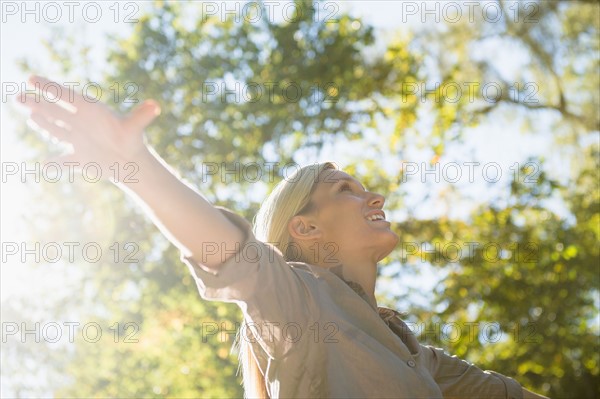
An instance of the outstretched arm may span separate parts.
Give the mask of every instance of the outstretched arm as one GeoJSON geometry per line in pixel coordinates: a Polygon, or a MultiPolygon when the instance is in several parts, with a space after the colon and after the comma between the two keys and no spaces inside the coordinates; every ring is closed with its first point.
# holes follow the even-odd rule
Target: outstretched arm
{"type": "MultiPolygon", "coordinates": [[[[40,128],[59,140],[72,144],[74,151],[56,161],[62,165],[66,162],[78,162],[79,166],[92,161],[99,164],[105,176],[115,162],[122,167],[129,162],[136,163],[139,169],[135,176],[136,182],[114,182],[143,204],[146,211],[157,226],[184,254],[199,259],[209,268],[218,268],[228,256],[222,256],[222,249],[233,248],[245,238],[243,232],[227,219],[202,196],[183,182],[177,175],[144,141],[144,128],[150,124],[161,111],[157,103],[148,100],[126,116],[119,117],[103,104],[89,101],[65,87],[60,87],[63,94],[59,100],[21,95],[20,101],[31,110],[30,120],[40,128]],[[202,253],[208,243],[213,243],[210,253],[202,253]]],[[[58,84],[41,77],[34,76],[28,81],[39,90],[58,84]]]]}
{"type": "Polygon", "coordinates": [[[532,392],[522,387],[520,383],[511,378],[490,370],[484,371],[474,365],[455,356],[450,356],[443,349],[421,344],[422,358],[426,367],[440,387],[445,397],[471,397],[513,399],[542,399],[547,398],[532,392]]]}
{"type": "MultiPolygon", "coordinates": [[[[31,121],[58,139],[71,144],[75,152],[56,160],[57,163],[74,162],[81,164],[94,162],[102,168],[102,176],[109,176],[115,162],[122,167],[129,162],[135,163],[139,168],[131,180],[112,181],[142,203],[152,220],[181,251],[181,260],[187,264],[198,286],[200,295],[205,299],[239,303],[244,313],[244,318],[259,330],[250,332],[270,358],[281,357],[298,345],[287,337],[283,327],[293,322],[306,330],[313,320],[317,300],[308,290],[300,274],[287,264],[280,252],[273,247],[256,239],[249,222],[228,210],[214,207],[180,179],[177,175],[144,141],[144,129],[159,113],[158,105],[149,100],[124,117],[119,117],[103,104],[87,101],[82,96],[74,95],[71,102],[68,95],[59,102],[38,100],[29,95],[21,100],[31,111],[31,121]],[[209,251],[203,251],[207,244],[209,251]]],[[[43,87],[54,82],[34,76],[29,83],[43,87]]],[[[63,93],[68,93],[68,88],[62,87],[63,93]]]]}
{"type": "Polygon", "coordinates": [[[548,399],[548,397],[537,394],[524,388],[522,388],[523,392],[523,399],[548,399]]]}
{"type": "Polygon", "coordinates": [[[131,160],[139,166],[139,171],[136,175],[135,183],[118,182],[117,184],[144,204],[147,212],[157,226],[169,240],[173,243],[187,256],[202,260],[203,264],[210,268],[216,268],[228,258],[221,250],[230,249],[226,253],[231,256],[231,249],[242,243],[245,235],[198,193],[180,180],[175,173],[151,148],[146,147],[131,160]],[[208,244],[211,251],[205,251],[208,244]]]}

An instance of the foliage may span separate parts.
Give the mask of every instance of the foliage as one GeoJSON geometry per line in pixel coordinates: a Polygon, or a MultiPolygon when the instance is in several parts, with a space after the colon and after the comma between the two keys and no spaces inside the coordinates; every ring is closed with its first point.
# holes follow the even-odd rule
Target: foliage
{"type": "MultiPolygon", "coordinates": [[[[342,143],[366,150],[346,167],[373,190],[388,194],[387,209],[402,210],[406,196],[403,169],[384,169],[385,163],[408,157],[413,143],[429,149],[435,165],[471,128],[517,114],[524,118],[523,132],[534,134],[537,119],[551,117],[557,146],[573,168],[566,183],[546,173],[543,159],[530,160],[542,166],[534,184],[516,179],[490,204],[477,204],[467,220],[445,216],[426,221],[409,215],[394,225],[404,242],[429,243],[433,248],[476,241],[482,245],[458,259],[447,251],[419,251],[406,258],[399,249],[385,265],[400,286],[403,275],[417,273],[421,265],[432,265],[444,277],[431,296],[431,306],[422,306],[397,293],[382,298],[387,305],[409,304],[412,321],[425,323],[431,332],[442,323],[498,323],[501,340],[462,334],[454,341],[435,333],[421,338],[481,366],[510,375],[532,390],[554,397],[595,397],[599,392],[600,361],[598,357],[599,230],[598,147],[583,144],[599,129],[598,106],[598,5],[586,2],[539,2],[534,16],[540,23],[507,20],[496,24],[448,24],[392,40],[378,57],[363,56],[375,43],[374,29],[349,15],[340,15],[334,24],[318,20],[312,13],[296,15],[293,22],[219,20],[197,16],[199,3],[155,2],[126,39],[114,39],[104,89],[119,81],[122,92],[113,106],[122,112],[130,109],[132,94],[123,83],[134,81],[138,96],[158,99],[164,113],[147,131],[149,143],[209,199],[229,207],[250,219],[261,201],[246,194],[254,190],[268,192],[286,163],[318,158],[325,147],[342,143]],[[456,101],[439,89],[424,102],[407,84],[499,81],[507,94],[512,83],[497,69],[502,61],[477,53],[493,38],[517,45],[531,59],[513,79],[540,83],[537,105],[526,101],[526,91],[490,103],[479,94],[475,102],[463,95],[456,101]],[[215,164],[226,171],[251,162],[274,162],[273,175],[263,175],[257,182],[208,174],[205,166],[215,164]],[[237,82],[242,87],[262,87],[262,96],[250,89],[245,96],[210,91],[237,82]],[[385,144],[377,148],[379,162],[368,156],[368,131],[385,144]],[[303,89],[298,99],[289,91],[274,90],[270,99],[265,90],[270,83],[303,89]],[[555,213],[550,204],[558,199],[568,210],[568,218],[555,213]],[[482,249],[484,243],[498,243],[503,251],[496,256],[482,249]],[[417,123],[425,115],[434,122],[426,129],[417,123]],[[391,133],[385,131],[381,119],[394,121],[391,133]]],[[[26,359],[58,363],[56,397],[241,397],[235,352],[229,353],[233,334],[210,334],[207,326],[219,325],[220,330],[232,332],[241,315],[236,305],[201,301],[191,276],[178,259],[179,255],[123,194],[107,185],[73,184],[39,188],[48,195],[62,198],[60,203],[31,214],[32,223],[41,215],[54,223],[36,229],[36,237],[59,236],[66,239],[136,244],[135,263],[107,258],[94,265],[70,265],[64,273],[82,275],[73,297],[47,306],[57,315],[66,307],[80,318],[121,324],[119,338],[104,337],[100,345],[77,342],[75,353],[42,351],[25,353],[26,359]],[[125,322],[137,323],[139,342],[126,343],[125,322]]],[[[29,130],[21,133],[40,156],[43,151],[29,130]]],[[[78,62],[58,55],[66,74],[78,62]]],[[[60,39],[49,47],[56,54],[61,52],[60,39]]],[[[27,310],[27,304],[15,305],[15,314],[27,310]]],[[[452,198],[466,196],[457,189],[451,188],[452,198]]],[[[300,9],[310,9],[310,2],[297,2],[300,9]]]]}

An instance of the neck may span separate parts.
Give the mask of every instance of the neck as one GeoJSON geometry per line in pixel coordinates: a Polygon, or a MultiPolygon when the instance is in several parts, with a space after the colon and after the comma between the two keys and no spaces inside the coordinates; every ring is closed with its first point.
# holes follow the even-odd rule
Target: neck
{"type": "MultiPolygon", "coordinates": [[[[338,247],[334,246],[335,252],[306,251],[316,256],[306,262],[329,270],[353,287],[357,291],[361,291],[368,303],[375,309],[377,309],[377,302],[374,294],[377,274],[377,261],[382,258],[368,251],[358,250],[349,252],[347,250],[342,257],[338,247]],[[360,290],[356,289],[356,285],[360,286],[360,290]]],[[[326,244],[323,248],[330,249],[326,244]]]]}
{"type": "Polygon", "coordinates": [[[328,269],[351,285],[356,284],[360,286],[371,306],[377,309],[377,303],[374,295],[377,272],[377,264],[372,262],[346,261],[328,269]]]}

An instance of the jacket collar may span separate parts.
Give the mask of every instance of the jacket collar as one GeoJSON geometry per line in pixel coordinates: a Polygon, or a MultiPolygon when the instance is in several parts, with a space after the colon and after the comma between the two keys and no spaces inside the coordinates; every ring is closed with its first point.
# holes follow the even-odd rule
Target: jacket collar
{"type": "Polygon", "coordinates": [[[291,266],[309,271],[314,275],[318,277],[331,278],[333,275],[343,281],[358,295],[366,301],[369,305],[379,316],[394,334],[400,338],[408,349],[413,355],[419,353],[419,344],[413,332],[402,319],[405,315],[393,309],[381,306],[377,306],[377,303],[371,303],[363,288],[357,283],[345,280],[338,274],[334,273],[328,269],[300,262],[289,262],[291,266]]]}
{"type": "Polygon", "coordinates": [[[301,262],[289,262],[294,267],[300,268],[311,271],[315,276],[320,277],[326,275],[334,275],[345,283],[358,295],[369,304],[370,307],[376,312],[378,308],[376,301],[373,301],[366,293],[361,285],[355,282],[346,280],[343,278],[341,274],[337,273],[335,268],[326,268],[313,265],[301,262]]]}
{"type": "Polygon", "coordinates": [[[376,310],[380,317],[395,335],[401,339],[411,353],[411,354],[416,355],[419,351],[419,344],[413,332],[402,319],[405,315],[405,314],[389,308],[377,305],[377,303],[371,303],[369,298],[360,284],[351,281],[347,281],[337,274],[335,274],[368,303],[374,310],[376,310]]]}

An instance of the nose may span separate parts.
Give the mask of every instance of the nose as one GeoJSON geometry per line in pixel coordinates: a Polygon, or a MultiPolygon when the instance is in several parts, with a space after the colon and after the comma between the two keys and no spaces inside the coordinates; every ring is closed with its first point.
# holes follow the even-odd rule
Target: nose
{"type": "Polygon", "coordinates": [[[376,193],[369,193],[368,203],[369,207],[372,207],[383,208],[385,201],[385,197],[380,194],[376,193]]]}

